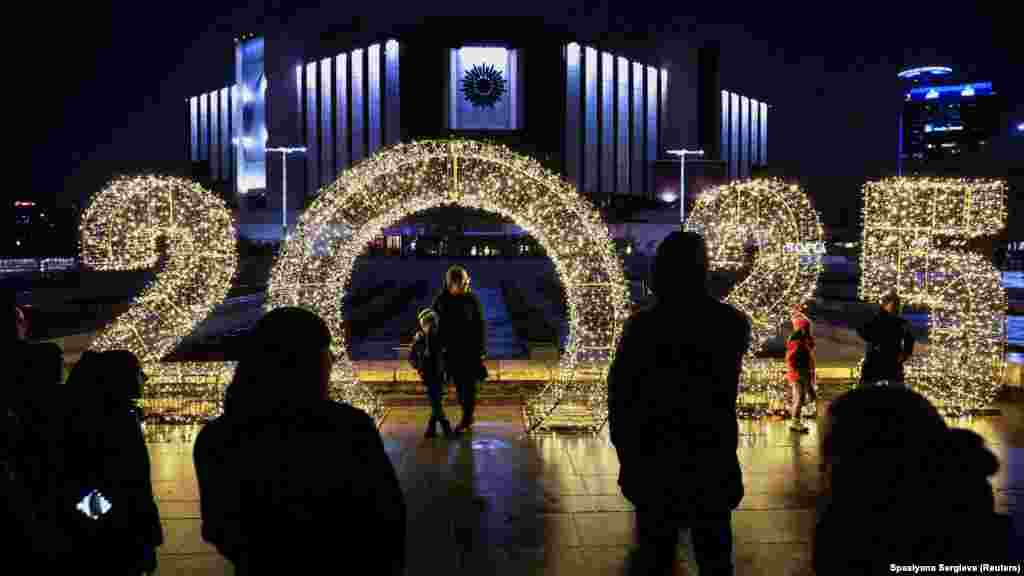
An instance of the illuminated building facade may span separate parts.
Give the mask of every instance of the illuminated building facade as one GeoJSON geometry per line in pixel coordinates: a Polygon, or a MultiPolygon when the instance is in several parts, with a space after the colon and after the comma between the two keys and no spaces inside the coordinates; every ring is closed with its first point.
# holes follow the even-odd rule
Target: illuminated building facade
{"type": "Polygon", "coordinates": [[[973,159],[988,153],[994,139],[1001,130],[1002,101],[998,96],[991,82],[962,82],[955,79],[951,68],[933,66],[907,70],[898,74],[903,83],[903,105],[900,117],[899,152],[899,173],[903,175],[968,175],[973,159]]]}
{"type": "MultiPolygon", "coordinates": [[[[678,200],[671,183],[668,150],[685,147],[705,149],[704,171],[720,172],[720,179],[750,177],[752,167],[767,163],[767,104],[720,89],[717,48],[694,48],[672,39],[638,47],[637,43],[571,37],[563,32],[547,30],[541,19],[524,19],[513,26],[505,19],[471,19],[454,28],[473,32],[453,33],[450,18],[433,26],[429,20],[414,27],[397,27],[378,33],[362,30],[305,41],[248,35],[236,40],[233,83],[186,100],[188,156],[211,181],[235,194],[242,211],[243,235],[266,219],[264,237],[279,233],[282,198],[282,159],[265,151],[267,147],[306,147],[306,153],[287,158],[287,208],[300,209],[347,168],[390,145],[413,140],[453,136],[490,140],[531,156],[572,183],[598,205],[608,205],[613,198],[668,203],[678,200]]],[[[698,191],[687,187],[689,197],[698,191]]]]}

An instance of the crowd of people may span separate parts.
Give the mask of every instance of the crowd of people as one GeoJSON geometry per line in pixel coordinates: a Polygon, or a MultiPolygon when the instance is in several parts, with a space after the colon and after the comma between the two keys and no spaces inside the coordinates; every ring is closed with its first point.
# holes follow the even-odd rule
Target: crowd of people
{"type": "MultiPolygon", "coordinates": [[[[407,518],[404,494],[375,422],[363,411],[329,399],[332,337],[325,321],[306,309],[286,307],[268,312],[258,323],[224,396],[224,413],[202,427],[193,454],[199,490],[203,538],[232,563],[237,574],[323,573],[352,563],[376,574],[404,574],[407,518]],[[344,531],[324,529],[344,521],[344,531]]],[[[709,296],[706,287],[708,264],[704,239],[690,232],[674,232],[659,245],[652,271],[654,302],[628,318],[608,375],[609,433],[620,463],[619,487],[636,508],[636,546],[629,565],[632,574],[672,574],[681,530],[689,530],[700,574],[733,574],[732,512],[744,497],[736,406],[742,360],[751,342],[751,324],[742,312],[709,296]]],[[[62,386],[62,352],[52,344],[28,344],[26,321],[11,299],[7,357],[15,360],[13,374],[3,388],[3,487],[6,525],[13,551],[32,556],[14,565],[39,567],[38,572],[91,569],[106,574],[153,573],[163,536],[138,403],[146,377],[136,357],[126,350],[84,354],[62,386]]],[[[873,574],[893,563],[1012,560],[1014,528],[1007,517],[996,514],[990,478],[1000,465],[978,434],[950,427],[926,399],[902,385],[902,367],[914,344],[895,312],[899,299],[887,295],[880,315],[860,332],[870,346],[862,386],[832,401],[823,420],[823,503],[813,542],[813,564],[818,574],[873,574]]],[[[455,266],[447,271],[444,291],[418,317],[420,328],[408,360],[421,374],[432,407],[426,437],[440,425],[446,438],[472,430],[477,385],[485,378],[486,330],[479,300],[469,290],[469,273],[455,266]],[[452,430],[441,403],[448,383],[454,383],[463,409],[461,422],[452,430]]],[[[792,428],[801,433],[803,404],[816,403],[813,337],[805,309],[795,310],[786,356],[793,393],[792,428]]]]}

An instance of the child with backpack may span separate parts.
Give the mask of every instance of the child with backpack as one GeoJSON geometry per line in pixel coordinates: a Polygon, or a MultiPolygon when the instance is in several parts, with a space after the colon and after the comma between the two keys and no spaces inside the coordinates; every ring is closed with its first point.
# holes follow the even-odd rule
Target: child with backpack
{"type": "Polygon", "coordinates": [[[793,432],[806,433],[809,429],[801,423],[802,408],[806,402],[816,402],[815,383],[815,341],[810,330],[810,321],[801,308],[794,311],[792,322],[794,330],[787,340],[785,360],[788,368],[787,379],[791,384],[792,396],[792,418],[790,428],[793,432]]]}
{"type": "Polygon", "coordinates": [[[431,406],[431,415],[424,438],[432,438],[436,436],[436,425],[440,424],[445,437],[453,437],[451,425],[444,413],[442,403],[446,382],[443,352],[438,334],[439,324],[439,316],[432,308],[426,308],[418,314],[420,328],[417,332],[410,353],[409,362],[417,371],[426,387],[431,406]]]}

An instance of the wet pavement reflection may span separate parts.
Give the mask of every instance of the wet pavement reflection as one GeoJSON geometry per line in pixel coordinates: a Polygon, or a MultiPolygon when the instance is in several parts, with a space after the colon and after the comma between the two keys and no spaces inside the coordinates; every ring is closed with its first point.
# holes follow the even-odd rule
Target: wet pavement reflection
{"type": "MultiPolygon", "coordinates": [[[[623,575],[633,540],[634,521],[631,504],[622,497],[617,484],[618,460],[606,432],[593,436],[525,436],[520,406],[479,406],[474,431],[454,440],[421,437],[430,410],[417,406],[392,408],[381,429],[386,449],[399,475],[408,504],[408,574],[492,574],[623,575]]],[[[810,574],[810,548],[821,484],[819,422],[805,435],[792,434],[782,420],[741,421],[739,454],[744,476],[745,497],[733,515],[737,574],[810,574]]],[[[150,445],[153,481],[166,531],[166,544],[160,550],[160,574],[233,574],[232,570],[200,536],[199,509],[190,438],[150,445]]],[[[999,512],[1020,515],[1018,500],[1024,488],[1020,405],[1006,407],[1000,416],[950,420],[951,425],[973,429],[984,437],[1001,462],[1001,470],[992,480],[999,512]]],[[[694,574],[685,533],[680,538],[679,574],[694,574]]]]}

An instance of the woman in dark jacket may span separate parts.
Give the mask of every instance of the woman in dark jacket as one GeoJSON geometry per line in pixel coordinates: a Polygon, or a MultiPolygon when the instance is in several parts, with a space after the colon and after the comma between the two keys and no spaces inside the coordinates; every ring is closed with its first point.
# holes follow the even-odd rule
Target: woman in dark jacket
{"type": "Polygon", "coordinates": [[[159,513],[152,489],[149,458],[136,405],[145,376],[136,356],[131,352],[120,350],[98,353],[86,351],[68,378],[65,406],[67,417],[64,439],[66,448],[65,493],[74,557],[77,563],[89,563],[96,573],[137,575],[141,572],[152,573],[156,568],[156,548],[164,542],[159,513]]]}
{"type": "Polygon", "coordinates": [[[448,269],[445,278],[445,289],[435,298],[432,308],[439,315],[441,323],[440,337],[445,353],[445,363],[448,375],[455,385],[463,413],[455,432],[460,433],[472,427],[478,383],[488,377],[484,363],[487,347],[487,330],[483,308],[477,296],[469,290],[470,278],[465,269],[455,264],[448,269]]]}

